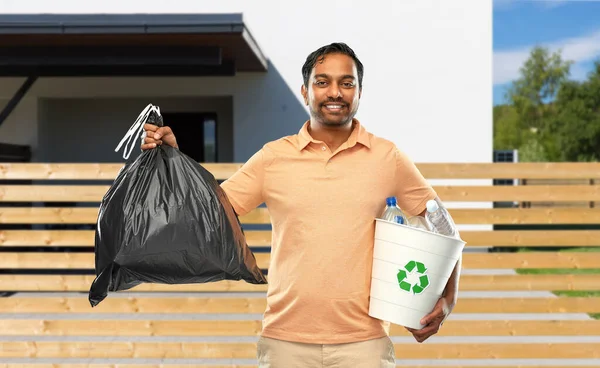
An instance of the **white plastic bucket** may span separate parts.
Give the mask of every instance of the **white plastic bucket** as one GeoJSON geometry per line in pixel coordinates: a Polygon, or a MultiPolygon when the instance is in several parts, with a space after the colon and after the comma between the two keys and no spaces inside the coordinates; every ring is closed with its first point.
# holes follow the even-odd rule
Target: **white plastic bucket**
{"type": "Polygon", "coordinates": [[[415,329],[420,329],[424,326],[419,322],[423,317],[431,312],[442,293],[464,248],[465,244],[462,240],[383,220],[376,219],[372,273],[371,282],[369,315],[373,317],[399,325],[415,329]]]}

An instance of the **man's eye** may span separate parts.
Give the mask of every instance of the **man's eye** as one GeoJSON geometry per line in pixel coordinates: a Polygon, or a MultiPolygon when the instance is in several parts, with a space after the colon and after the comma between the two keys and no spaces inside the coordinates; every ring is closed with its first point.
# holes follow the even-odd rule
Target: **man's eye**
{"type": "Polygon", "coordinates": [[[323,86],[327,84],[325,81],[317,81],[315,84],[319,86],[323,86]]]}
{"type": "Polygon", "coordinates": [[[354,84],[350,82],[347,82],[343,83],[343,86],[349,88],[353,87],[354,85],[354,84]]]}

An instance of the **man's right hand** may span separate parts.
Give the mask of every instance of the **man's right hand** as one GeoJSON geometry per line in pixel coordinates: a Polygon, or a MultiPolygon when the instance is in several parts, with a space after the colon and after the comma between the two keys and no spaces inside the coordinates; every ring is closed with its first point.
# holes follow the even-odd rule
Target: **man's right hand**
{"type": "Polygon", "coordinates": [[[141,144],[141,149],[144,150],[155,148],[163,143],[172,147],[178,148],[175,136],[172,131],[170,127],[167,126],[159,127],[153,124],[144,124],[144,131],[146,132],[146,136],[142,145],[141,144]]]}

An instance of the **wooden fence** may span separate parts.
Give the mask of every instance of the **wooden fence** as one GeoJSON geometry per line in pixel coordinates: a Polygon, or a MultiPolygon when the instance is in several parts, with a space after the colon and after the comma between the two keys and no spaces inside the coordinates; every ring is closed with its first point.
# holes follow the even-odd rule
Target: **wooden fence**
{"type": "MultiPolygon", "coordinates": [[[[66,296],[57,292],[87,292],[94,278],[93,229],[97,214],[97,205],[122,164],[15,164],[0,164],[0,271],[0,291],[8,293],[0,301],[0,363],[5,358],[124,358],[255,359],[255,342],[240,342],[233,337],[255,337],[260,331],[260,320],[204,320],[191,317],[200,314],[260,314],[264,311],[266,286],[227,281],[204,284],[173,285],[143,284],[131,290],[138,293],[131,297],[109,297],[92,310],[85,295],[70,294],[66,296]],[[233,340],[156,342],[139,337],[204,337],[224,336],[233,340]],[[193,292],[184,295],[153,297],[153,292],[193,292]],[[152,319],[155,314],[178,316],[177,320],[152,319]],[[114,341],[85,340],[101,336],[121,338],[114,341]],[[11,341],[10,336],[29,336],[26,340],[11,341]],[[81,202],[97,204],[91,207],[73,206],[81,202]],[[45,292],[49,295],[30,294],[26,292],[45,292]]],[[[463,261],[463,269],[570,269],[560,274],[463,274],[460,283],[460,291],[581,291],[600,290],[600,274],[591,271],[600,268],[600,252],[580,250],[600,246],[600,231],[592,228],[600,222],[600,209],[596,207],[561,207],[560,203],[600,201],[600,185],[580,184],[556,185],[545,183],[538,185],[495,186],[491,185],[435,186],[444,202],[554,202],[553,207],[475,208],[452,209],[451,213],[458,224],[512,225],[510,230],[467,230],[460,232],[468,245],[463,261]],[[469,252],[473,249],[490,247],[529,248],[527,252],[469,252]],[[530,229],[539,225],[578,225],[576,229],[530,229]],[[547,251],[548,247],[577,249],[547,251]],[[581,273],[580,269],[590,269],[589,273],[581,273]]],[[[600,358],[600,342],[548,343],[533,338],[526,343],[489,343],[395,343],[397,357],[404,359],[499,359],[600,358]]],[[[427,179],[585,179],[585,184],[600,177],[600,163],[495,163],[491,164],[418,164],[427,179]]],[[[551,320],[508,318],[501,320],[449,320],[437,336],[445,337],[502,336],[596,336],[600,341],[600,320],[551,320]]],[[[600,297],[490,297],[460,298],[454,313],[515,313],[600,313],[600,297]]],[[[269,230],[246,230],[250,247],[269,247],[271,238],[269,230]]],[[[227,179],[240,164],[205,164],[217,179],[227,179]]],[[[260,208],[241,218],[243,224],[269,224],[268,209],[260,208]]],[[[259,267],[269,269],[270,254],[256,252],[259,267]]],[[[402,327],[392,326],[392,336],[408,336],[402,327]]],[[[28,365],[8,363],[0,367],[23,367],[28,365]]]]}

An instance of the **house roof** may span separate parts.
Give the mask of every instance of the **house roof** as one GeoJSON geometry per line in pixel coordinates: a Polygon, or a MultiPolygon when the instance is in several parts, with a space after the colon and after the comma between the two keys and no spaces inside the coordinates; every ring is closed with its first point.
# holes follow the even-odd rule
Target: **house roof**
{"type": "Polygon", "coordinates": [[[0,14],[0,75],[96,75],[230,75],[236,72],[263,72],[267,70],[267,58],[250,32],[241,14],[230,14],[0,14]]]}

